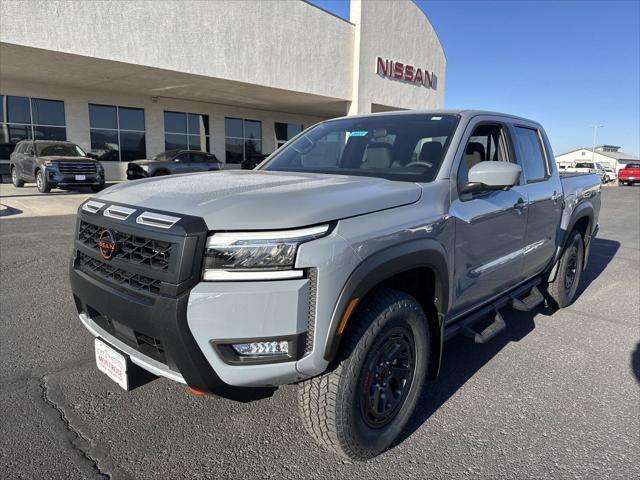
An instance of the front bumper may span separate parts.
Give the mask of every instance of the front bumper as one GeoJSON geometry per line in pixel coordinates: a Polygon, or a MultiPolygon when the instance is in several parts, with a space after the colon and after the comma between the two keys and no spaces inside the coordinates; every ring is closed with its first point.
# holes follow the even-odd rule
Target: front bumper
{"type": "Polygon", "coordinates": [[[56,170],[46,169],[48,180],[51,186],[56,186],[60,187],[67,186],[92,186],[103,185],[105,181],[104,173],[86,174],[82,175],[85,179],[78,179],[76,175],[62,173],[56,170]]]}
{"type": "MultiPolygon", "coordinates": [[[[103,205],[99,211],[92,213],[79,210],[74,257],[70,266],[70,280],[75,303],[82,322],[89,331],[129,355],[132,362],[153,373],[188,385],[194,389],[241,401],[249,401],[272,394],[276,386],[300,380],[307,377],[296,369],[297,363],[313,346],[305,340],[313,308],[311,291],[315,281],[312,269],[308,278],[284,281],[240,282],[200,282],[202,256],[207,233],[205,223],[194,217],[184,218],[170,230],[142,226],[136,223],[136,213],[125,220],[105,218],[103,205]],[[134,235],[133,239],[140,245],[147,238],[174,244],[168,263],[162,270],[145,267],[117,257],[107,261],[101,258],[97,245],[86,241],[100,235],[105,228],[113,229],[119,235],[134,235]],[[290,341],[290,357],[266,360],[243,357],[234,358],[229,344],[277,339],[290,341]],[[94,225],[96,230],[87,229],[87,223],[94,225]]],[[[125,251],[134,240],[126,240],[125,251]]],[[[161,248],[154,244],[150,249],[161,248]]]]}

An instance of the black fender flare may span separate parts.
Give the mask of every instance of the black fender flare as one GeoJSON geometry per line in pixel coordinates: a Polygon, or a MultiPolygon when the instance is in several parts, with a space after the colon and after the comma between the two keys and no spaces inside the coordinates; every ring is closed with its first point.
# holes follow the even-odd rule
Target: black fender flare
{"type": "Polygon", "coordinates": [[[440,366],[444,336],[444,319],[449,307],[449,277],[446,252],[443,246],[435,240],[429,239],[421,239],[407,242],[384,249],[368,257],[358,265],[348,278],[340,293],[330,321],[327,341],[324,352],[324,359],[330,362],[336,357],[342,337],[336,333],[343,314],[351,299],[362,298],[376,286],[385,280],[403,272],[418,268],[428,268],[432,270],[435,276],[434,295],[434,303],[437,325],[436,332],[438,336],[433,343],[436,350],[431,354],[436,364],[430,365],[429,374],[430,379],[438,375],[440,366]]]}
{"type": "Polygon", "coordinates": [[[572,213],[567,229],[561,232],[559,246],[547,279],[548,283],[554,281],[556,276],[560,257],[565,249],[570,235],[578,221],[586,217],[589,221],[585,234],[584,243],[585,243],[583,263],[583,270],[586,269],[589,250],[591,243],[591,239],[593,231],[594,211],[592,204],[589,201],[578,205],[572,213]]]}

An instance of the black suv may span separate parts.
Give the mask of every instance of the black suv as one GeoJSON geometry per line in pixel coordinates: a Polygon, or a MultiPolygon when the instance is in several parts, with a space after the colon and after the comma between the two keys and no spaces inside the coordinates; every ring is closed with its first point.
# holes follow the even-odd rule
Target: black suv
{"type": "Polygon", "coordinates": [[[75,143],[63,141],[25,140],[18,143],[10,157],[10,167],[13,185],[17,187],[23,187],[25,182],[35,182],[40,193],[47,193],[53,188],[71,189],[75,187],[89,186],[94,192],[102,191],[105,181],[104,168],[98,161],[90,157],[75,143]]]}
{"type": "Polygon", "coordinates": [[[127,179],[131,180],[143,178],[173,174],[193,172],[221,170],[223,165],[214,155],[206,152],[191,150],[168,150],[158,155],[150,160],[138,160],[130,162],[127,169],[127,179]]]}

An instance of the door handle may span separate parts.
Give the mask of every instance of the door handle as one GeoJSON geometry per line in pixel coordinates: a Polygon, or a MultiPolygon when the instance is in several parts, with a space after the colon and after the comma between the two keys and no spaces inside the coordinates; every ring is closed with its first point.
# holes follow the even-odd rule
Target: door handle
{"type": "Polygon", "coordinates": [[[552,197],[551,195],[551,200],[555,203],[553,204],[557,204],[558,200],[562,197],[562,194],[560,192],[554,191],[552,197]]]}
{"type": "Polygon", "coordinates": [[[513,207],[515,209],[521,214],[526,207],[526,204],[523,198],[521,196],[516,202],[513,207]]]}

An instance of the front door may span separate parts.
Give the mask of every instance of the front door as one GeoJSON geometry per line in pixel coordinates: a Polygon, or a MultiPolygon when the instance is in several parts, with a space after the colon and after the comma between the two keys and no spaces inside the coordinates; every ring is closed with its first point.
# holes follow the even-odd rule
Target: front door
{"type": "MultiPolygon", "coordinates": [[[[523,279],[523,248],[527,222],[528,200],[525,188],[522,184],[507,190],[460,194],[452,203],[450,213],[455,219],[454,279],[451,318],[464,313],[479,304],[499,295],[523,279]]],[[[515,161],[514,149],[506,124],[481,119],[469,125],[465,149],[461,156],[457,174],[458,186],[466,183],[469,169],[481,161],[515,161]]]]}

